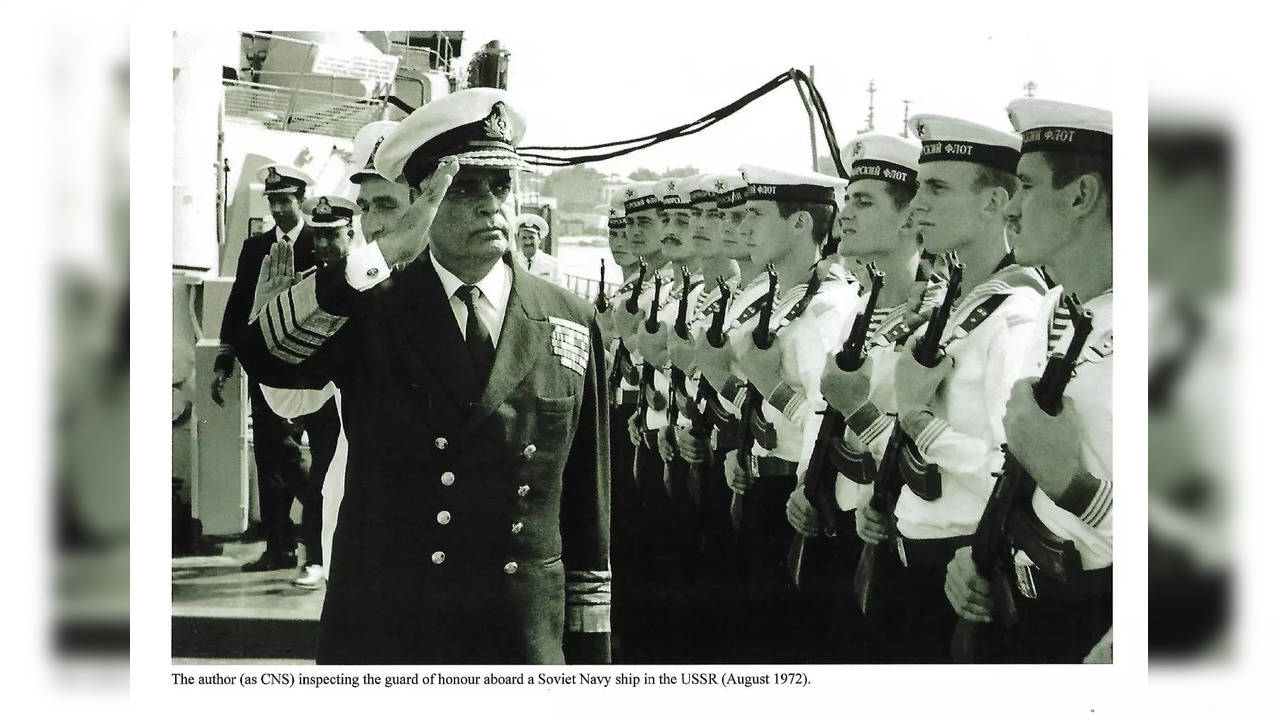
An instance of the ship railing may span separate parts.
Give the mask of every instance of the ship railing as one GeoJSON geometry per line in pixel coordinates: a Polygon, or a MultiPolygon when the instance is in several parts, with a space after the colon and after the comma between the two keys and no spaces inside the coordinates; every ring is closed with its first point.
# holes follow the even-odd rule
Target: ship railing
{"type": "MultiPolygon", "coordinates": [[[[362,126],[385,117],[392,83],[376,82],[370,90],[362,79],[312,72],[320,45],[314,42],[265,33],[244,32],[242,36],[267,40],[272,43],[269,54],[277,59],[269,71],[252,66],[240,69],[239,79],[224,79],[224,109],[226,116],[243,117],[261,122],[266,128],[352,138],[362,126]]],[[[402,59],[396,56],[396,71],[402,59]]]]}
{"type": "MultiPolygon", "coordinates": [[[[574,275],[561,272],[561,284],[572,293],[593,303],[598,294],[600,279],[574,275]]],[[[604,292],[607,297],[616,292],[619,286],[617,283],[605,281],[604,286],[604,292]]]]}

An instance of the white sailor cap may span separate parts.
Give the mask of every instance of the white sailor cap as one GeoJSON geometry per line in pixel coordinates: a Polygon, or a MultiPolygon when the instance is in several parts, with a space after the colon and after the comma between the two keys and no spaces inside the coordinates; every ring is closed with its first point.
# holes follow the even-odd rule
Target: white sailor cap
{"type": "Polygon", "coordinates": [[[702,179],[702,187],[714,193],[717,207],[721,209],[726,209],[744,204],[745,198],[745,190],[747,186],[745,179],[740,171],[733,173],[715,173],[704,175],[702,179]]]}
{"type": "Polygon", "coordinates": [[[539,231],[539,238],[546,238],[549,232],[549,227],[545,219],[536,214],[530,213],[525,213],[516,217],[514,225],[517,231],[525,227],[532,227],[539,231]]]}
{"type": "Polygon", "coordinates": [[[694,175],[689,177],[664,179],[658,182],[661,204],[662,208],[669,209],[689,208],[693,205],[692,193],[697,188],[699,175],[694,175]]]}
{"type": "Polygon", "coordinates": [[[920,114],[910,118],[909,127],[922,143],[918,164],[939,161],[959,161],[975,163],[1014,173],[1019,157],[1021,142],[1021,136],[962,119],[932,114],[920,114]]]}
{"type": "Polygon", "coordinates": [[[515,149],[524,136],[525,120],[513,106],[506,91],[492,88],[471,88],[452,93],[431,101],[411,113],[385,138],[374,158],[374,169],[381,175],[416,186],[436,169],[441,158],[453,155],[462,166],[501,169],[524,169],[526,165],[515,149]]]}
{"type": "Polygon", "coordinates": [[[908,139],[893,135],[874,133],[866,133],[858,136],[843,149],[841,156],[850,176],[849,183],[862,178],[876,179],[903,185],[912,189],[916,184],[920,148],[919,144],[908,139]]]}
{"type": "Polygon", "coordinates": [[[1112,156],[1112,111],[1040,98],[1018,98],[1009,103],[1007,109],[1012,125],[1022,136],[1021,152],[1048,151],[1063,151],[1108,156],[1112,156]]]}
{"type": "Polygon", "coordinates": [[[307,225],[320,228],[348,226],[352,224],[354,216],[360,213],[356,204],[344,198],[337,196],[318,196],[307,200],[302,203],[301,207],[307,225]]]}
{"type": "Polygon", "coordinates": [[[622,188],[623,204],[626,214],[630,214],[649,209],[655,209],[661,204],[658,195],[658,181],[645,181],[630,184],[622,188]]]}
{"type": "Polygon", "coordinates": [[[612,194],[607,210],[608,218],[608,227],[611,229],[619,229],[625,227],[625,217],[626,213],[624,204],[625,198],[624,189],[619,189],[612,194]]]}
{"type": "Polygon", "coordinates": [[[742,165],[741,171],[747,186],[745,190],[745,200],[758,200],[785,201],[837,205],[836,197],[842,194],[847,185],[847,181],[839,177],[817,173],[798,173],[781,171],[754,165],[742,165]]]}
{"type": "Polygon", "coordinates": [[[306,187],[313,184],[313,180],[309,175],[294,167],[282,164],[268,164],[258,170],[256,176],[259,182],[264,183],[264,194],[293,193],[305,191],[306,187]]]}
{"type": "Polygon", "coordinates": [[[366,179],[383,177],[374,168],[374,156],[387,136],[399,125],[399,121],[389,120],[371,122],[361,128],[356,134],[353,141],[353,148],[351,156],[352,166],[359,168],[348,177],[351,183],[357,184],[366,179]]]}
{"type": "MultiPolygon", "coordinates": [[[[717,203],[720,193],[727,191],[727,175],[720,173],[704,173],[696,176],[696,183],[690,194],[691,199],[693,204],[708,203],[717,203]]],[[[738,181],[742,181],[739,174],[738,181]]]]}

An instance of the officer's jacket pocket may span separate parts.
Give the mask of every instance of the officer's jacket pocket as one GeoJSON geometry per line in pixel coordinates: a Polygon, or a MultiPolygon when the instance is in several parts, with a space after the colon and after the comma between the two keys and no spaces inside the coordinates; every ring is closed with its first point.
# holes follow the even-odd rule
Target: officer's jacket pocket
{"type": "Polygon", "coordinates": [[[539,413],[555,413],[568,412],[572,410],[576,401],[575,396],[549,398],[538,396],[536,399],[536,405],[539,413]]]}

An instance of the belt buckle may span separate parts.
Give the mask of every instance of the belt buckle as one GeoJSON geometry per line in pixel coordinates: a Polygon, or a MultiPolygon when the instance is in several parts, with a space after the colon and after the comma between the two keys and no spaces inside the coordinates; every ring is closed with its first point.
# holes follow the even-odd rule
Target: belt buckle
{"type": "Polygon", "coordinates": [[[898,553],[902,566],[903,567],[908,567],[908,562],[903,537],[899,535],[896,538],[896,545],[898,553]]]}
{"type": "Polygon", "coordinates": [[[1021,595],[1029,600],[1038,598],[1034,577],[1032,561],[1022,553],[1016,553],[1013,557],[1013,567],[1015,571],[1018,589],[1021,595]]]}

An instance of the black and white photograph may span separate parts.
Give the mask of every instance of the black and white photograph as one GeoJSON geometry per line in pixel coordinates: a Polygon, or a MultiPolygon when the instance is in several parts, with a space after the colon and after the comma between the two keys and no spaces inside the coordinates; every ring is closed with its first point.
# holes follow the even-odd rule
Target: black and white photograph
{"type": "Polygon", "coordinates": [[[1272,98],[1261,78],[1273,51],[1263,13],[1240,3],[730,3],[489,0],[484,3],[46,3],[24,8],[10,34],[10,204],[23,208],[8,276],[9,527],[36,532],[8,543],[10,705],[55,716],[426,715],[553,717],[1223,717],[1263,715],[1274,652],[1271,467],[1272,263],[1264,260],[1272,98]]]}
{"type": "Polygon", "coordinates": [[[1113,649],[1113,115],[1104,54],[1065,66],[1047,45],[1020,67],[990,61],[1032,47],[1028,36],[942,34],[918,56],[865,53],[810,49],[809,65],[785,65],[805,47],[796,37],[776,43],[775,58],[736,62],[722,36],[693,49],[620,40],[592,71],[573,37],[524,29],[496,36],[477,29],[180,31],[173,35],[173,478],[172,661],[399,665],[526,664],[1109,663],[1113,649]]]}

